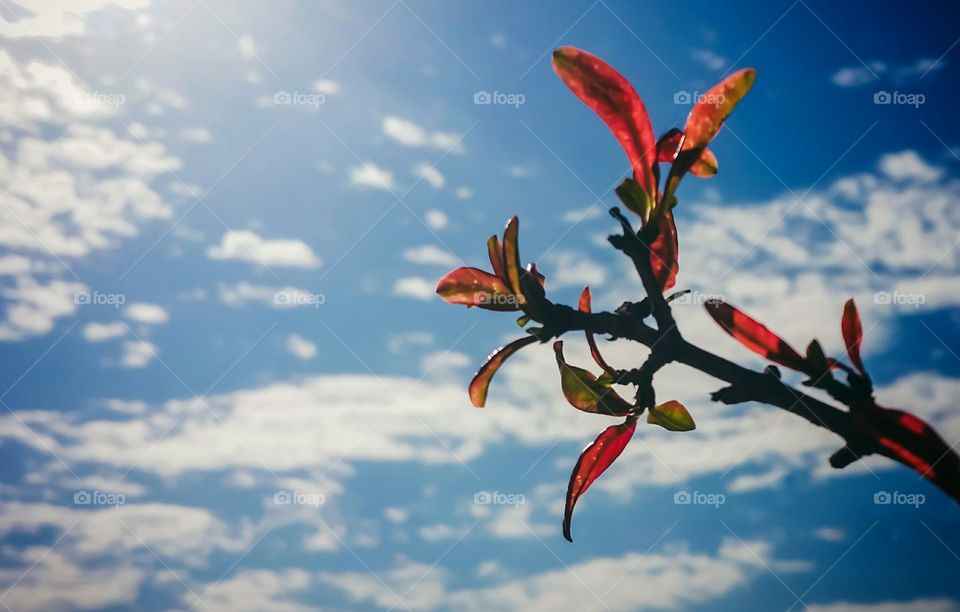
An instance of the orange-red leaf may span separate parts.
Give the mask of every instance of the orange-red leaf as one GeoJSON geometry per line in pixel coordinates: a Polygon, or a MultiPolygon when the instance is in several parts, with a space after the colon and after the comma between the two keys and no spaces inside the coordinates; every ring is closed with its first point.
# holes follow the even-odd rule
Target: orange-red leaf
{"type": "Polygon", "coordinates": [[[863,332],[859,315],[855,303],[853,299],[849,299],[845,304],[842,317],[841,328],[848,356],[853,364],[861,374],[865,374],[865,370],[861,358],[861,348],[863,332]]]}
{"type": "Polygon", "coordinates": [[[574,47],[566,46],[553,51],[553,69],[575,95],[596,113],[607,125],[626,153],[634,171],[634,177],[652,201],[656,201],[657,187],[654,167],[656,163],[656,141],[649,117],[641,98],[625,78],[600,58],[574,47]]]}
{"type": "Polygon", "coordinates": [[[733,109],[752,86],[757,72],[753,69],[742,69],[732,74],[713,87],[700,97],[688,117],[684,131],[686,136],[682,149],[687,150],[705,147],[714,138],[733,109]]]}
{"type": "MultiPolygon", "coordinates": [[[[585,331],[586,338],[593,358],[596,364],[602,368],[607,373],[614,371],[605,361],[599,350],[595,340],[594,334],[588,331],[585,331]]],[[[592,297],[589,287],[585,287],[582,292],[579,301],[578,307],[581,312],[591,313],[591,301],[592,297]]]]}
{"type": "Polygon", "coordinates": [[[494,375],[507,358],[522,348],[537,341],[535,337],[529,336],[514,341],[505,346],[498,349],[489,356],[487,360],[474,377],[469,386],[469,395],[474,406],[481,409],[485,404],[489,386],[494,375]]]}
{"type": "Polygon", "coordinates": [[[622,452],[631,439],[636,427],[636,417],[628,417],[624,423],[608,427],[584,450],[572,472],[567,491],[563,525],[563,536],[572,543],[571,530],[572,513],[579,498],[602,473],[611,465],[622,452]]]}
{"type": "Polygon", "coordinates": [[[513,216],[508,221],[504,234],[502,247],[503,257],[502,255],[505,271],[505,280],[512,290],[518,297],[522,305],[523,302],[521,284],[520,285],[521,268],[518,243],[519,221],[517,216],[513,216]]]}
{"type": "Polygon", "coordinates": [[[805,371],[806,361],[797,351],[782,339],[764,326],[741,311],[719,300],[712,300],[705,303],[705,307],[714,320],[728,333],[749,349],[765,358],[790,368],[800,371],[805,371]]]}
{"type": "Polygon", "coordinates": [[[505,269],[503,257],[503,251],[499,239],[495,234],[487,240],[488,255],[495,275],[502,279],[505,279],[505,269]]]}
{"type": "Polygon", "coordinates": [[[467,267],[461,267],[449,273],[439,281],[436,291],[439,296],[448,303],[474,306],[484,309],[498,311],[514,311],[519,310],[518,300],[500,278],[477,268],[467,267]]]}
{"type": "Polygon", "coordinates": [[[657,147],[658,161],[662,163],[672,163],[676,158],[681,148],[684,139],[684,135],[683,131],[677,128],[672,128],[658,138],[657,147]]]}
{"type": "Polygon", "coordinates": [[[679,252],[677,231],[672,212],[668,210],[664,213],[659,222],[658,235],[650,246],[650,262],[656,279],[664,292],[675,286],[679,266],[678,261],[679,252]]]}
{"type": "Polygon", "coordinates": [[[701,178],[709,178],[717,174],[718,170],[718,161],[715,155],[710,149],[705,147],[696,161],[692,165],[690,169],[690,173],[701,178]]]}

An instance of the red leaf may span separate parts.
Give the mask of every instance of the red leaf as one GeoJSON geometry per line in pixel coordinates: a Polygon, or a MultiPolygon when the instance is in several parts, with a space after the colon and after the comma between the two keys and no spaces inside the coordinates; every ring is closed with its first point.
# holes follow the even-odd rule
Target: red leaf
{"type": "Polygon", "coordinates": [[[845,304],[841,324],[841,328],[848,355],[852,363],[862,375],[865,375],[865,370],[861,359],[862,327],[857,309],[853,299],[849,299],[845,304]]]}
{"type": "Polygon", "coordinates": [[[572,472],[567,491],[563,525],[563,533],[565,538],[572,543],[571,530],[572,513],[579,498],[602,473],[617,459],[631,439],[636,427],[636,417],[628,417],[624,423],[608,427],[584,450],[572,472]]]}
{"type": "Polygon", "coordinates": [[[714,320],[728,333],[749,349],[765,358],[790,368],[800,371],[805,371],[806,361],[797,351],[778,336],[764,326],[741,311],[719,300],[713,300],[705,303],[705,307],[714,320]]]}
{"type": "Polygon", "coordinates": [[[679,249],[677,231],[672,212],[668,210],[664,213],[659,222],[658,235],[650,246],[650,261],[654,274],[663,291],[667,291],[675,285],[679,268],[678,261],[679,249]]]}
{"type": "MultiPolygon", "coordinates": [[[[598,349],[593,332],[585,331],[586,338],[593,358],[596,364],[602,368],[606,372],[611,372],[615,371],[605,361],[598,349]]],[[[581,312],[591,313],[591,293],[589,287],[585,287],[582,292],[579,301],[578,307],[581,312]]]]}
{"type": "Polygon", "coordinates": [[[688,150],[705,147],[717,134],[723,123],[743,96],[749,91],[755,81],[756,73],[755,69],[742,69],[732,74],[713,87],[700,97],[688,117],[684,130],[686,138],[683,144],[683,150],[688,150]]]}
{"type": "Polygon", "coordinates": [[[474,306],[484,309],[498,311],[514,311],[519,310],[518,300],[500,278],[477,268],[467,267],[461,267],[449,273],[439,281],[436,291],[439,296],[448,303],[474,306]]]}
{"type": "Polygon", "coordinates": [[[657,147],[658,161],[662,163],[671,163],[675,160],[684,140],[684,135],[683,131],[677,128],[671,128],[658,139],[656,147],[657,147]]]}
{"type": "Polygon", "coordinates": [[[537,341],[535,337],[529,336],[514,341],[492,353],[484,364],[476,374],[469,385],[469,394],[474,407],[482,408],[485,404],[489,385],[494,375],[506,359],[522,348],[537,341]]]}
{"type": "Polygon", "coordinates": [[[574,47],[566,46],[555,50],[553,56],[553,69],[575,95],[596,113],[607,125],[626,153],[633,168],[635,179],[652,201],[656,202],[657,188],[654,166],[656,162],[656,142],[648,114],[640,97],[625,78],[600,58],[574,47]]]}

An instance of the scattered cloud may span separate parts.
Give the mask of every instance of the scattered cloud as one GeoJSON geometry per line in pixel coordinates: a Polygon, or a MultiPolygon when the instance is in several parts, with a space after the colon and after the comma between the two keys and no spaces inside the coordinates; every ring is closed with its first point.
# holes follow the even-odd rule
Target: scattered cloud
{"type": "Polygon", "coordinates": [[[463,200],[469,199],[473,197],[474,193],[470,188],[466,187],[458,187],[454,193],[457,198],[463,200]]]}
{"type": "Polygon", "coordinates": [[[428,301],[435,298],[435,289],[436,283],[421,277],[403,277],[398,279],[394,282],[393,289],[393,294],[399,297],[408,297],[424,301],[428,301]]]}
{"type": "Polygon", "coordinates": [[[340,93],[342,89],[341,85],[336,81],[329,79],[320,79],[313,82],[311,86],[313,91],[326,95],[335,95],[340,93]]]}
{"type": "Polygon", "coordinates": [[[109,323],[102,323],[92,322],[85,325],[83,329],[83,338],[89,342],[96,343],[124,336],[128,330],[127,326],[121,321],[109,323]]]}
{"type": "Polygon", "coordinates": [[[207,248],[207,255],[212,259],[245,261],[271,267],[317,268],[322,262],[307,244],[301,240],[285,239],[265,239],[252,231],[246,230],[229,230],[222,236],[220,244],[207,248]]]}
{"type": "Polygon", "coordinates": [[[165,309],[159,305],[147,303],[132,303],[124,307],[123,312],[124,316],[139,323],[147,325],[156,325],[165,323],[169,320],[169,316],[165,309]]]}
{"type": "Polygon", "coordinates": [[[444,177],[436,167],[426,162],[423,162],[416,165],[413,170],[413,174],[423,179],[435,189],[442,189],[445,183],[444,177]]]}
{"type": "Polygon", "coordinates": [[[158,350],[154,344],[148,341],[142,340],[127,340],[123,342],[123,354],[120,361],[120,365],[125,368],[142,368],[146,366],[156,357],[158,350]]]}
{"type": "Polygon", "coordinates": [[[180,130],[178,134],[180,139],[186,142],[201,144],[209,143],[213,141],[213,137],[209,130],[203,127],[187,127],[180,130]]]}
{"type": "Polygon", "coordinates": [[[832,80],[835,85],[842,87],[856,87],[871,83],[887,75],[896,84],[902,84],[922,77],[931,72],[939,70],[945,65],[946,61],[929,58],[921,58],[911,63],[899,65],[892,65],[879,61],[872,61],[865,65],[846,67],[840,69],[832,75],[832,80]]]}
{"type": "Polygon", "coordinates": [[[68,0],[55,0],[39,3],[28,3],[24,0],[17,0],[12,3],[27,10],[22,13],[18,11],[19,19],[11,22],[8,17],[0,20],[0,36],[11,38],[38,37],[61,38],[65,36],[85,34],[86,30],[84,19],[86,14],[93,13],[112,6],[130,10],[135,10],[149,6],[151,0],[86,0],[82,2],[75,2],[68,0]]]}
{"type": "Polygon", "coordinates": [[[448,217],[444,212],[434,209],[426,211],[425,220],[428,226],[433,230],[440,231],[446,228],[448,224],[448,217]]]}
{"type": "Polygon", "coordinates": [[[692,59],[701,64],[709,70],[714,71],[720,71],[729,66],[729,61],[724,57],[711,50],[705,49],[693,49],[690,53],[692,59]]]}
{"type": "Polygon", "coordinates": [[[352,184],[360,186],[369,187],[389,191],[393,191],[397,188],[393,181],[393,176],[391,172],[376,165],[368,162],[361,166],[355,167],[350,169],[350,180],[352,184]]]}
{"type": "Polygon", "coordinates": [[[383,132],[389,137],[403,146],[422,148],[434,148],[462,155],[464,151],[459,134],[450,132],[431,132],[411,121],[394,116],[388,116],[383,119],[382,126],[383,132]]]}
{"type": "Polygon", "coordinates": [[[403,258],[412,263],[424,265],[454,266],[458,263],[458,259],[448,251],[434,245],[423,245],[418,247],[414,247],[407,249],[403,252],[403,258]]]}
{"type": "Polygon", "coordinates": [[[285,344],[286,350],[296,357],[301,360],[309,360],[316,356],[317,352],[317,348],[316,344],[308,340],[297,334],[290,334],[287,338],[285,344]]]}

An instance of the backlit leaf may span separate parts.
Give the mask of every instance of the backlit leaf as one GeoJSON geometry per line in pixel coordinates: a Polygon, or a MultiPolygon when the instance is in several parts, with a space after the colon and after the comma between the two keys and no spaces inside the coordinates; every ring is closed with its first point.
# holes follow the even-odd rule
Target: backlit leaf
{"type": "Polygon", "coordinates": [[[634,177],[642,189],[652,201],[656,201],[657,188],[654,167],[656,163],[656,142],[648,114],[640,97],[625,78],[600,58],[576,48],[567,46],[555,50],[553,56],[553,69],[575,95],[596,113],[607,125],[626,153],[634,171],[634,177]]]}
{"type": "Polygon", "coordinates": [[[587,370],[566,363],[562,351],[563,341],[555,341],[554,346],[557,364],[561,375],[561,384],[563,393],[568,402],[577,409],[587,412],[621,416],[625,415],[631,411],[632,406],[624,400],[612,389],[599,382],[595,376],[587,370]]]}
{"type": "Polygon", "coordinates": [[[853,299],[849,299],[845,304],[842,317],[841,328],[848,356],[853,364],[861,374],[865,374],[865,370],[861,358],[861,348],[863,332],[859,315],[855,303],[853,299]]]}
{"type": "Polygon", "coordinates": [[[644,223],[647,222],[655,205],[653,198],[648,195],[633,179],[627,178],[622,181],[615,190],[617,195],[623,204],[630,210],[640,216],[644,223]]]}
{"type": "Polygon", "coordinates": [[[467,267],[461,267],[449,273],[439,281],[436,291],[439,296],[448,303],[474,306],[484,309],[498,311],[514,311],[519,310],[518,300],[500,278],[477,268],[467,267]]]}
{"type": "Polygon", "coordinates": [[[675,285],[679,268],[678,259],[678,240],[677,231],[672,211],[666,210],[659,222],[659,229],[657,237],[650,246],[650,262],[656,279],[663,291],[667,291],[675,285]]]}
{"type": "Polygon", "coordinates": [[[696,161],[692,165],[690,169],[690,173],[701,178],[709,178],[717,174],[718,170],[718,161],[715,155],[710,149],[705,147],[696,161]]]}
{"type": "Polygon", "coordinates": [[[482,408],[485,404],[489,386],[494,375],[507,358],[520,349],[537,341],[535,337],[529,336],[514,341],[492,353],[484,364],[476,374],[469,385],[469,395],[474,406],[482,408]]]}
{"type": "Polygon", "coordinates": [[[681,402],[675,400],[671,400],[663,404],[648,409],[647,423],[658,425],[670,431],[690,431],[695,429],[695,423],[689,412],[681,402]]]}
{"type": "Polygon", "coordinates": [[[702,148],[709,144],[719,131],[722,125],[737,104],[749,90],[755,81],[756,73],[755,69],[742,69],[732,74],[699,97],[688,118],[684,130],[686,136],[682,150],[688,150],[702,148]]]}
{"type": "Polygon", "coordinates": [[[684,135],[683,131],[677,128],[671,128],[659,138],[656,145],[657,149],[658,161],[662,163],[672,163],[676,158],[679,152],[684,139],[684,135]]]}
{"type": "Polygon", "coordinates": [[[505,280],[505,270],[502,247],[497,236],[493,235],[487,240],[488,255],[495,275],[505,280]]]}
{"type": "Polygon", "coordinates": [[[719,300],[712,300],[705,303],[706,310],[721,327],[747,348],[765,358],[798,371],[806,371],[805,359],[792,347],[779,337],[764,326],[739,310],[719,300]]]}
{"type": "Polygon", "coordinates": [[[571,530],[572,514],[577,501],[591,485],[620,455],[632,437],[636,427],[636,417],[628,417],[624,423],[606,428],[581,454],[572,472],[567,491],[563,524],[563,535],[567,540],[572,542],[571,530]]]}
{"type": "Polygon", "coordinates": [[[519,297],[521,305],[523,302],[521,284],[520,280],[521,272],[518,244],[519,221],[517,216],[513,216],[508,222],[504,234],[502,247],[504,268],[505,268],[505,279],[514,293],[519,297]]]}

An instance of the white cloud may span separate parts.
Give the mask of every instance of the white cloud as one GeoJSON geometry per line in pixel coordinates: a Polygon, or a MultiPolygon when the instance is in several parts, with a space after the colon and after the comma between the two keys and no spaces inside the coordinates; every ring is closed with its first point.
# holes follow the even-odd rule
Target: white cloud
{"type": "Polygon", "coordinates": [[[300,287],[288,286],[273,286],[255,285],[242,281],[234,285],[218,284],[217,288],[219,301],[227,306],[238,307],[251,303],[259,303],[275,309],[288,309],[300,307],[317,307],[325,303],[325,296],[300,287]]]}
{"type": "Polygon", "coordinates": [[[458,259],[448,251],[434,245],[424,245],[417,247],[413,247],[405,250],[402,255],[405,260],[415,264],[428,265],[451,266],[457,265],[458,259]]]}
{"type": "Polygon", "coordinates": [[[472,198],[474,194],[470,188],[466,187],[458,187],[454,193],[457,198],[464,200],[472,198]]]}
{"type": "Polygon", "coordinates": [[[435,189],[442,189],[445,183],[445,179],[438,169],[429,163],[423,162],[416,165],[413,169],[414,175],[423,179],[435,189]]]}
{"type": "Polygon", "coordinates": [[[728,60],[715,52],[707,49],[694,49],[689,53],[693,59],[704,66],[709,70],[714,71],[719,71],[728,66],[728,60]]]}
{"type": "Polygon", "coordinates": [[[582,209],[572,210],[565,212],[562,217],[562,220],[567,223],[578,223],[590,219],[598,218],[602,216],[604,211],[602,206],[597,204],[593,204],[582,209]]]}
{"type": "Polygon", "coordinates": [[[28,277],[17,277],[15,286],[0,290],[6,301],[6,306],[0,326],[0,341],[18,341],[35,336],[44,335],[51,331],[57,319],[73,315],[79,306],[76,296],[87,288],[84,284],[55,280],[43,285],[28,277]]]}
{"type": "Polygon", "coordinates": [[[342,87],[339,83],[330,79],[320,79],[312,82],[312,87],[313,91],[326,95],[335,95],[341,92],[342,87]]]}
{"type": "Polygon", "coordinates": [[[403,593],[402,604],[411,608],[429,610],[448,606],[464,610],[528,610],[591,609],[602,595],[605,606],[614,610],[661,608],[685,608],[719,598],[766,574],[768,566],[780,566],[771,554],[772,546],[762,541],[740,542],[726,538],[714,554],[691,552],[682,546],[667,547],[663,551],[627,554],[620,557],[596,557],[573,563],[563,569],[547,570],[523,578],[501,582],[492,586],[455,590],[449,587],[451,577],[447,571],[415,562],[403,562],[375,577],[366,572],[320,573],[319,580],[344,592],[353,602],[383,607],[398,605],[397,597],[403,593]],[[637,584],[655,584],[657,588],[637,589],[637,584]]]}
{"type": "Polygon", "coordinates": [[[124,316],[132,320],[145,325],[157,325],[166,323],[169,319],[169,315],[165,309],[159,305],[147,303],[131,303],[123,309],[124,316]]]}
{"type": "Polygon", "coordinates": [[[846,534],[843,529],[828,527],[822,527],[814,531],[814,536],[821,540],[832,542],[838,542],[842,541],[846,538],[846,534]]]}
{"type": "Polygon", "coordinates": [[[388,116],[383,119],[382,128],[385,134],[403,146],[423,148],[433,148],[460,154],[464,152],[460,135],[455,133],[439,132],[430,132],[414,122],[393,116],[388,116]]]}
{"type": "Polygon", "coordinates": [[[349,174],[351,183],[360,186],[375,188],[393,192],[396,188],[393,180],[393,176],[391,172],[376,165],[368,162],[361,166],[351,168],[349,174]]]}
{"type": "Polygon", "coordinates": [[[110,323],[102,323],[92,322],[85,325],[83,331],[84,338],[89,342],[95,343],[117,338],[127,334],[127,326],[120,321],[110,323]]]}
{"type": "Polygon", "coordinates": [[[394,282],[393,289],[393,294],[400,297],[408,297],[424,301],[428,301],[435,298],[435,286],[437,285],[422,277],[403,277],[398,279],[394,282]]]}
{"type": "Polygon", "coordinates": [[[150,4],[150,0],[86,0],[79,2],[72,0],[48,0],[39,3],[33,2],[28,3],[24,0],[16,0],[13,4],[24,5],[25,14],[16,21],[10,21],[6,18],[0,20],[0,35],[11,38],[34,37],[60,38],[69,35],[78,35],[86,32],[84,21],[86,15],[111,6],[132,10],[143,8],[150,4]]]}
{"type": "Polygon", "coordinates": [[[180,139],[186,142],[202,144],[213,142],[213,137],[209,130],[203,127],[189,127],[187,128],[183,128],[179,131],[178,135],[180,139]]]}
{"type": "Polygon", "coordinates": [[[316,344],[308,340],[297,334],[292,334],[287,337],[285,344],[286,349],[293,355],[302,360],[309,360],[316,356],[317,352],[317,348],[316,344]]]}
{"type": "Polygon", "coordinates": [[[396,507],[389,507],[384,510],[384,517],[393,524],[402,524],[406,522],[409,516],[408,512],[402,508],[396,507]]]}
{"type": "Polygon", "coordinates": [[[907,150],[899,153],[885,155],[880,159],[879,166],[881,171],[890,178],[897,181],[912,180],[924,183],[935,182],[944,175],[944,169],[929,165],[915,151],[907,150]]]}
{"type": "Polygon", "coordinates": [[[536,173],[534,165],[525,165],[515,164],[505,168],[505,171],[508,176],[518,179],[524,179],[533,177],[536,173]]]}
{"type": "Polygon", "coordinates": [[[588,285],[595,288],[605,283],[607,271],[605,267],[589,259],[585,254],[573,251],[553,251],[546,258],[549,263],[549,269],[543,270],[551,287],[581,286],[588,285]]]}
{"type": "Polygon", "coordinates": [[[252,36],[246,34],[238,37],[237,40],[237,49],[241,56],[246,59],[251,59],[257,56],[257,46],[255,41],[252,36]]]}
{"type": "Polygon", "coordinates": [[[915,62],[899,65],[889,65],[880,61],[873,61],[868,64],[842,68],[832,75],[832,80],[835,85],[842,87],[856,87],[873,82],[885,75],[889,74],[895,84],[900,84],[923,76],[931,72],[941,69],[947,62],[930,58],[919,58],[915,62]]]}
{"type": "Polygon", "coordinates": [[[856,603],[848,601],[842,601],[826,604],[811,604],[806,607],[809,612],[956,612],[960,611],[960,602],[946,598],[930,598],[907,601],[885,601],[874,603],[856,603]]]}
{"type": "Polygon", "coordinates": [[[191,592],[185,593],[182,600],[185,607],[200,609],[221,610],[235,610],[239,612],[254,612],[262,610],[269,610],[279,612],[291,612],[315,610],[321,609],[290,599],[291,595],[304,592],[311,586],[311,575],[305,570],[298,568],[289,568],[277,571],[254,569],[243,569],[226,579],[208,583],[191,592]]]}
{"type": "Polygon", "coordinates": [[[432,229],[438,231],[445,229],[448,224],[448,217],[444,212],[434,209],[426,211],[425,220],[428,226],[432,229]]]}
{"type": "Polygon", "coordinates": [[[310,268],[318,267],[321,262],[308,245],[301,240],[283,239],[269,240],[249,230],[228,230],[222,237],[219,245],[208,247],[207,254],[211,259],[248,261],[266,266],[310,268]]]}
{"type": "Polygon", "coordinates": [[[120,360],[120,365],[125,368],[133,369],[146,367],[156,356],[158,352],[157,348],[153,343],[143,340],[127,340],[123,342],[123,354],[120,360]]]}

